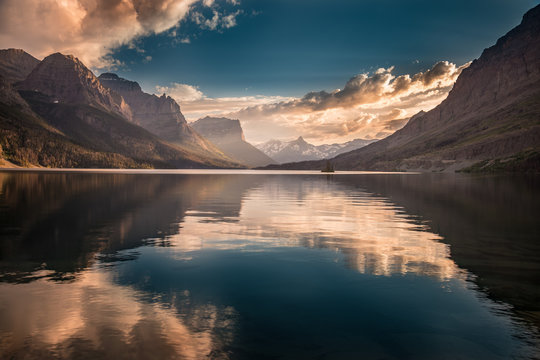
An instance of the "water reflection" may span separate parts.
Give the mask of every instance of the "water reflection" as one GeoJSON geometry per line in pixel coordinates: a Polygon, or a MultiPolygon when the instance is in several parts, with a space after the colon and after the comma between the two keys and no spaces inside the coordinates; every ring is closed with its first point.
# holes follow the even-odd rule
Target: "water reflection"
{"type": "MultiPolygon", "coordinates": [[[[415,222],[398,207],[384,198],[362,191],[353,191],[344,185],[322,182],[318,179],[297,182],[293,179],[280,179],[280,182],[268,181],[256,188],[248,189],[242,199],[242,212],[235,217],[228,217],[196,207],[190,211],[179,225],[179,233],[168,238],[173,246],[172,253],[196,251],[205,248],[255,250],[260,251],[275,247],[289,247],[302,246],[310,248],[324,248],[343,253],[348,266],[362,273],[381,275],[403,274],[412,273],[444,279],[463,278],[463,273],[451,259],[449,246],[439,241],[441,237],[428,231],[426,226],[415,222]]],[[[224,203],[224,199],[214,198],[219,203],[224,203]]]]}
{"type": "Polygon", "coordinates": [[[482,178],[379,175],[319,177],[311,176],[56,174],[0,173],[0,357],[19,358],[252,358],[289,356],[293,358],[330,357],[407,358],[508,358],[522,351],[532,358],[533,329],[515,321],[509,310],[514,305],[518,315],[535,323],[538,289],[533,280],[539,274],[538,223],[538,191],[535,183],[482,178]],[[496,263],[505,267],[490,268],[496,263]]]}
{"type": "MultiPolygon", "coordinates": [[[[231,191],[236,186],[234,177],[212,178],[201,176],[184,176],[176,177],[90,174],[8,174],[0,172],[1,198],[3,210],[0,214],[0,270],[0,277],[5,281],[28,281],[41,274],[33,274],[34,270],[48,269],[53,271],[49,276],[69,279],[93,263],[97,253],[102,260],[108,257],[118,261],[118,251],[135,248],[148,243],[161,246],[168,246],[168,235],[178,233],[178,224],[184,216],[186,211],[202,202],[211,200],[214,195],[226,191],[235,196],[232,202],[216,204],[223,217],[238,214],[241,194],[231,191]]],[[[243,189],[252,182],[242,183],[243,189]]]]}
{"type": "Polygon", "coordinates": [[[409,176],[376,178],[368,176],[355,179],[347,177],[341,177],[336,181],[353,189],[366,189],[401,206],[406,213],[420,215],[431,231],[441,235],[440,241],[451,246],[451,258],[460,268],[467,269],[475,278],[475,282],[494,299],[511,304],[517,313],[540,328],[540,287],[537,282],[540,277],[540,208],[540,178],[536,176],[477,176],[428,174],[418,177],[409,176]]]}
{"type": "MultiPolygon", "coordinates": [[[[0,352],[3,358],[56,358],[95,359],[99,358],[122,359],[176,358],[196,359],[219,353],[218,343],[221,347],[226,338],[213,339],[216,330],[228,330],[235,311],[231,308],[218,308],[212,305],[201,305],[187,316],[182,316],[174,309],[158,301],[144,301],[144,294],[129,287],[115,285],[110,273],[93,269],[82,274],[75,281],[58,286],[54,283],[41,280],[18,286],[0,284],[0,297],[2,306],[0,328],[1,341],[0,352]]],[[[189,301],[189,291],[182,294],[185,302],[189,301]]]]}

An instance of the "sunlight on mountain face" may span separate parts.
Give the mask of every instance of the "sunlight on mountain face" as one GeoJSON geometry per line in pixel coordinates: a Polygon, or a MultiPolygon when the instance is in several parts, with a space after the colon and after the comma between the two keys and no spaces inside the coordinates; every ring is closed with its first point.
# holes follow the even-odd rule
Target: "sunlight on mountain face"
{"type": "Polygon", "coordinates": [[[351,195],[346,188],[320,182],[301,182],[293,189],[285,188],[274,182],[266,182],[262,186],[248,190],[242,200],[242,208],[238,215],[227,216],[214,212],[192,210],[187,212],[185,218],[179,225],[179,233],[170,237],[173,253],[176,258],[189,259],[190,252],[205,249],[232,249],[248,251],[270,251],[274,248],[287,247],[301,247],[327,249],[343,253],[347,265],[361,273],[387,276],[409,273],[433,277],[442,280],[457,278],[463,279],[465,275],[450,258],[449,246],[439,241],[441,237],[429,231],[426,225],[417,222],[388,200],[363,191],[358,191],[351,195]]]}

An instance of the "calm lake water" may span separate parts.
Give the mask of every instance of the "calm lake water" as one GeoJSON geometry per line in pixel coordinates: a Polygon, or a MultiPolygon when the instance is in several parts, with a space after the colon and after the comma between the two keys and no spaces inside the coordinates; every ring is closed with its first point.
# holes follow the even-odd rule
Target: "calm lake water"
{"type": "Polygon", "coordinates": [[[0,359],[202,359],[518,359],[540,358],[538,328],[540,321],[540,180],[534,177],[474,176],[433,174],[364,174],[330,175],[299,173],[284,174],[194,173],[91,173],[0,172],[0,359]]]}

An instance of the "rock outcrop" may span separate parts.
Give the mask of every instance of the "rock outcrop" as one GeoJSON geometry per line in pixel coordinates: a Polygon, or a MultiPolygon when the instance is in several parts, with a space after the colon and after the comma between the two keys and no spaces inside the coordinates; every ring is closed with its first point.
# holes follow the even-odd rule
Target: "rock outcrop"
{"type": "Polygon", "coordinates": [[[0,52],[0,75],[8,82],[12,83],[24,80],[39,63],[40,61],[24,51],[20,49],[2,49],[0,52]]]}
{"type": "Polygon", "coordinates": [[[226,118],[205,117],[191,124],[196,131],[216,145],[220,150],[233,159],[248,166],[252,167],[265,166],[276,162],[266,155],[261,151],[246,141],[240,121],[226,118]]]}

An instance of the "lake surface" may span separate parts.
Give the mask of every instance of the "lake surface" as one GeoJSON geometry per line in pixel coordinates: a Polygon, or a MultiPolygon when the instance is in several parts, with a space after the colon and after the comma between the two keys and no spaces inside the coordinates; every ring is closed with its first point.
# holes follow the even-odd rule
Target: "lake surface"
{"type": "Polygon", "coordinates": [[[0,172],[0,359],[10,359],[378,359],[538,359],[540,314],[540,179],[532,177],[481,176],[430,174],[356,174],[204,172],[8,172],[0,172]]]}

